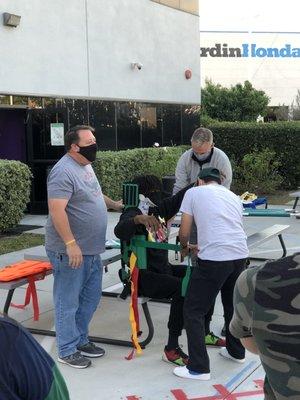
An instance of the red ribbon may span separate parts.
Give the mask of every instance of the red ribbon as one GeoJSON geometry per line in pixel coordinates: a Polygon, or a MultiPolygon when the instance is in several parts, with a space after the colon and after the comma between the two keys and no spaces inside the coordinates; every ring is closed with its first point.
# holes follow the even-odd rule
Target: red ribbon
{"type": "Polygon", "coordinates": [[[35,277],[31,276],[32,277],[28,277],[28,286],[26,290],[25,299],[24,304],[17,304],[11,303],[11,306],[15,308],[21,309],[25,309],[26,306],[30,303],[30,299],[32,299],[33,308],[34,314],[34,321],[38,321],[39,319],[39,308],[38,299],[35,282],[35,277]]]}

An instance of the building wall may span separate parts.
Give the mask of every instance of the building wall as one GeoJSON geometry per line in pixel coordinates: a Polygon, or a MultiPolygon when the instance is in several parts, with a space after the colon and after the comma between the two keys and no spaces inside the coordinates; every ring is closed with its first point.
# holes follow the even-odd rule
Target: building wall
{"type": "Polygon", "coordinates": [[[200,31],[201,61],[201,85],[203,88],[206,79],[211,79],[213,83],[219,83],[224,86],[234,85],[249,80],[256,89],[264,90],[270,98],[270,105],[277,106],[280,104],[291,105],[297,94],[297,90],[300,89],[300,32],[220,32],[200,31]],[[228,48],[240,48],[242,57],[226,57],[222,56],[225,43],[228,48]],[[221,57],[216,50],[211,49],[216,48],[216,44],[221,44],[221,57]],[[243,54],[243,44],[248,46],[248,54],[243,54]],[[204,49],[210,48],[211,54],[204,49]]]}
{"type": "Polygon", "coordinates": [[[189,104],[198,104],[200,100],[200,83],[198,19],[197,15],[171,8],[149,0],[32,0],[28,1],[12,0],[0,0],[0,14],[6,12],[21,15],[21,22],[18,28],[5,27],[0,22],[0,46],[1,50],[0,93],[10,94],[127,100],[189,104]],[[133,61],[141,62],[144,66],[140,71],[130,68],[133,61]],[[184,72],[188,67],[193,71],[192,79],[186,80],[184,72]]]}

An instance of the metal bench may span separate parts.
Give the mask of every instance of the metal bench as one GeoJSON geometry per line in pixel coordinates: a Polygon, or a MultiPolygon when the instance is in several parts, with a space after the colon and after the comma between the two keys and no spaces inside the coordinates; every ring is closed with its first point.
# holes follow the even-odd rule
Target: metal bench
{"type": "MultiPolygon", "coordinates": [[[[3,311],[4,314],[8,314],[9,308],[10,307],[15,289],[28,284],[28,280],[25,278],[8,282],[0,282],[0,289],[8,290],[8,292],[3,311]]],[[[139,303],[143,310],[147,326],[148,333],[145,339],[139,343],[143,349],[152,340],[154,333],[154,327],[148,307],[148,298],[140,298],[139,303]]],[[[121,260],[121,254],[119,249],[108,249],[101,256],[104,269],[107,271],[108,265],[117,261],[121,260]]],[[[24,254],[24,259],[31,260],[49,261],[45,250],[44,246],[39,246],[29,251],[24,254]]],[[[132,342],[130,341],[92,336],[91,335],[90,340],[94,342],[117,345],[121,346],[132,347],[132,342]]],[[[27,329],[32,333],[47,336],[55,336],[56,332],[51,330],[47,330],[32,328],[27,329]]],[[[103,296],[112,297],[116,297],[117,293],[111,293],[103,291],[103,296]]],[[[52,274],[52,270],[48,270],[46,274],[47,277],[52,274]]],[[[42,274],[36,274],[36,280],[39,280],[39,275],[42,279],[42,274]]]]}
{"type": "MultiPolygon", "coordinates": [[[[286,248],[281,234],[288,229],[290,225],[281,225],[277,224],[251,235],[247,239],[247,244],[249,249],[261,244],[277,236],[278,236],[283,252],[282,258],[286,255],[286,248]]],[[[151,342],[154,334],[154,328],[148,305],[148,301],[156,301],[158,300],[140,297],[139,299],[139,303],[142,307],[146,320],[148,331],[148,335],[144,340],[140,342],[141,347],[144,348],[151,342]]],[[[0,289],[5,289],[9,291],[5,302],[4,313],[7,313],[12,299],[13,294],[15,289],[28,283],[26,279],[20,279],[22,280],[8,282],[4,283],[0,283],[0,289]]],[[[102,256],[103,265],[106,269],[108,265],[121,259],[121,255],[119,249],[113,249],[111,250],[107,250],[102,256]]],[[[90,340],[95,342],[130,347],[132,347],[132,342],[130,341],[116,339],[97,337],[99,336],[91,336],[90,340]]],[[[47,255],[43,246],[41,246],[33,251],[24,254],[24,258],[44,261],[48,261],[47,255]]],[[[30,333],[37,334],[48,336],[55,336],[55,331],[30,328],[30,333]]],[[[103,292],[103,296],[112,297],[118,297],[118,293],[103,292]]],[[[171,237],[177,237],[177,231],[171,233],[171,237]]],[[[261,260],[267,260],[262,258],[252,258],[250,259],[261,260]]],[[[53,271],[48,271],[47,275],[51,274],[53,271]]],[[[160,300],[160,302],[165,302],[167,301],[160,300]]]]}
{"type": "MultiPolygon", "coordinates": [[[[17,280],[6,282],[0,282],[0,289],[8,290],[8,293],[3,311],[6,315],[10,306],[15,289],[22,286],[28,284],[27,278],[23,278],[17,280]]],[[[24,254],[24,260],[30,260],[49,261],[44,246],[39,246],[28,252],[24,254]]],[[[113,249],[111,250],[106,250],[102,256],[102,260],[104,268],[106,269],[108,265],[121,259],[120,251],[113,249]]],[[[35,275],[36,280],[40,280],[45,275],[41,274],[35,275]]],[[[52,275],[52,270],[47,271],[45,276],[52,275]]]]}
{"type": "Polygon", "coordinates": [[[296,210],[297,205],[300,197],[300,191],[295,191],[297,192],[290,193],[289,196],[295,198],[295,199],[292,209],[295,210],[296,210]]]}
{"type": "MultiPolygon", "coordinates": [[[[283,239],[282,234],[285,231],[291,226],[287,225],[284,225],[276,224],[272,226],[265,229],[261,231],[248,236],[247,241],[247,245],[249,249],[250,249],[257,246],[262,244],[277,236],[278,236],[283,252],[282,257],[285,257],[287,252],[285,244],[283,239]]],[[[250,259],[257,260],[268,260],[267,258],[263,258],[249,257],[250,259]]]]}
{"type": "MultiPolygon", "coordinates": [[[[283,232],[289,228],[289,225],[276,224],[272,226],[265,229],[261,231],[248,236],[247,241],[248,248],[250,249],[263,243],[277,236],[278,236],[283,252],[282,257],[285,257],[287,252],[285,244],[282,235],[283,232]]],[[[180,227],[180,220],[181,216],[177,215],[172,225],[174,227],[180,227]]],[[[178,233],[173,232],[172,237],[176,237],[176,244],[179,244],[179,240],[178,233]]],[[[257,260],[268,260],[265,258],[260,258],[250,257],[250,259],[257,260]]],[[[178,254],[179,253],[175,252],[175,259],[178,259],[178,254]]],[[[268,211],[266,210],[260,210],[263,211],[268,211]]],[[[253,210],[256,211],[258,210],[253,210]]]]}
{"type": "MultiPolygon", "coordinates": [[[[263,230],[259,232],[253,234],[247,237],[247,245],[249,249],[253,248],[277,236],[278,236],[283,252],[282,257],[286,257],[286,247],[282,235],[282,233],[288,229],[290,225],[284,225],[276,224],[263,230]]],[[[265,261],[269,260],[266,258],[251,257],[250,255],[249,260],[265,261]]],[[[226,329],[224,324],[222,331],[222,336],[226,336],[226,329]]]]}
{"type": "MultiPolygon", "coordinates": [[[[8,314],[8,311],[11,304],[12,299],[15,289],[21,286],[27,285],[29,283],[28,282],[27,278],[24,278],[16,280],[7,282],[0,282],[0,289],[8,290],[8,292],[3,311],[4,314],[8,314]]],[[[43,279],[48,275],[52,275],[52,270],[49,270],[45,272],[47,273],[39,274],[38,274],[34,276],[36,281],[43,279]]]]}

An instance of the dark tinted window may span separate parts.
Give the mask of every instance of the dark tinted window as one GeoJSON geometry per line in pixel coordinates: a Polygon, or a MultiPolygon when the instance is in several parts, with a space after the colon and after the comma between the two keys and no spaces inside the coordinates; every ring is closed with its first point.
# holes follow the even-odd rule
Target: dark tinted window
{"type": "Polygon", "coordinates": [[[166,146],[181,145],[181,109],[180,105],[163,105],[162,107],[163,113],[162,111],[163,127],[163,145],[166,146]]]}
{"type": "Polygon", "coordinates": [[[96,101],[89,101],[89,124],[94,127],[96,131],[95,134],[97,141],[100,150],[116,150],[116,137],[115,114],[115,104],[112,102],[106,102],[100,101],[94,100],[96,101]]]}
{"type": "Polygon", "coordinates": [[[200,125],[199,106],[182,105],[182,128],[183,144],[190,144],[190,140],[193,133],[195,129],[197,129],[200,125]]]}
{"type": "Polygon", "coordinates": [[[64,146],[52,146],[51,142],[50,123],[64,123],[64,128],[66,133],[67,127],[67,118],[66,109],[60,108],[54,108],[51,106],[44,109],[45,110],[37,109],[30,110],[32,118],[31,120],[32,128],[32,158],[36,160],[39,159],[51,159],[55,160],[60,158],[64,153],[64,146]]]}
{"type": "Polygon", "coordinates": [[[141,130],[140,111],[137,103],[133,102],[126,102],[122,103],[117,103],[117,149],[123,149],[139,147],[141,146],[141,130]]]}
{"type": "Polygon", "coordinates": [[[140,110],[141,130],[142,140],[142,147],[151,147],[155,143],[159,143],[159,145],[162,145],[162,109],[160,105],[152,104],[142,104],[142,102],[139,106],[140,110]]]}
{"type": "Polygon", "coordinates": [[[68,129],[76,125],[88,124],[89,123],[88,102],[87,100],[64,99],[64,102],[67,108],[68,116],[68,129]]]}

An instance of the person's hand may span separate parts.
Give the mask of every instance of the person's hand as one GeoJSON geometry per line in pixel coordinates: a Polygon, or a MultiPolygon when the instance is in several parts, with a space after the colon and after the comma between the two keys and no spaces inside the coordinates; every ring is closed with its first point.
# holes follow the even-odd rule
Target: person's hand
{"type": "Polygon", "coordinates": [[[197,244],[187,244],[186,246],[182,247],[180,251],[181,255],[181,262],[183,262],[185,257],[191,254],[191,253],[197,255],[199,250],[197,244]]]}
{"type": "Polygon", "coordinates": [[[69,266],[75,269],[79,268],[81,266],[83,259],[82,253],[80,248],[77,244],[76,242],[75,242],[67,246],[66,247],[66,251],[69,258],[69,266]]]}
{"type": "Polygon", "coordinates": [[[147,230],[151,231],[152,232],[156,232],[161,226],[160,222],[158,220],[155,216],[151,215],[145,215],[141,214],[143,215],[136,215],[134,218],[134,222],[136,225],[141,224],[145,226],[147,230]]]}
{"type": "Polygon", "coordinates": [[[190,244],[188,245],[190,252],[191,253],[195,255],[197,255],[199,251],[198,246],[197,244],[190,244]]]}
{"type": "Polygon", "coordinates": [[[189,246],[187,245],[186,244],[183,248],[182,246],[180,251],[181,257],[181,262],[183,262],[185,258],[189,253],[189,246]]]}
{"type": "Polygon", "coordinates": [[[124,205],[122,200],[118,200],[120,201],[115,201],[114,204],[114,210],[117,211],[122,211],[124,209],[124,205]]]}

